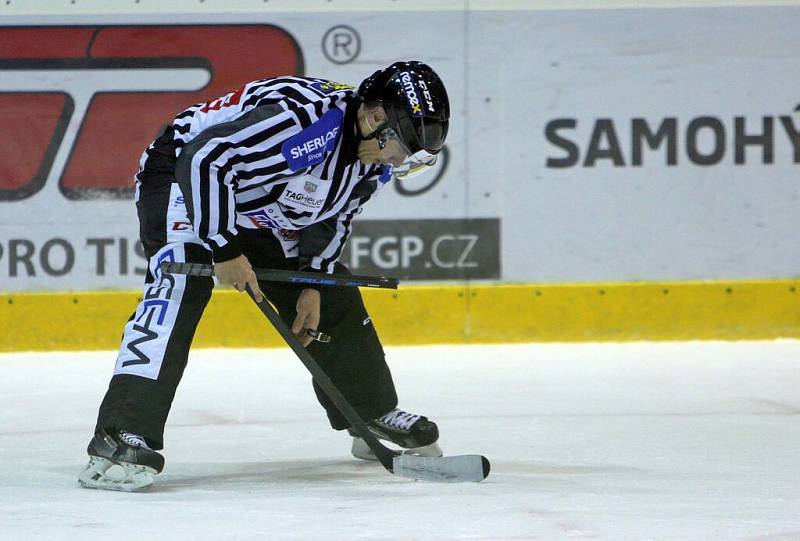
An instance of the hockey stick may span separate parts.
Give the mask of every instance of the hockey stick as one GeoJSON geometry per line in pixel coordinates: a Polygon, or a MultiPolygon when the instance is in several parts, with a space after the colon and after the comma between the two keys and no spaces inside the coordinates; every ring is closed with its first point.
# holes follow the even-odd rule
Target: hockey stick
{"type": "Polygon", "coordinates": [[[405,454],[389,449],[378,441],[358,414],[310,354],[294,335],[272,305],[264,298],[261,302],[257,302],[252,292],[248,286],[247,293],[283,338],[309,371],[314,379],[348,421],[353,429],[365,442],[388,472],[413,479],[446,482],[482,481],[489,474],[490,464],[486,457],[479,455],[464,455],[449,457],[423,457],[405,454]]]}
{"type": "MultiPolygon", "coordinates": [[[[332,275],[309,272],[266,269],[254,269],[257,279],[265,281],[273,281],[306,284],[353,287],[363,287],[397,289],[398,282],[396,278],[375,277],[351,275],[332,275]]],[[[166,261],[161,264],[161,271],[172,274],[183,274],[195,276],[214,276],[214,266],[209,264],[194,263],[168,262],[166,261]]]]}

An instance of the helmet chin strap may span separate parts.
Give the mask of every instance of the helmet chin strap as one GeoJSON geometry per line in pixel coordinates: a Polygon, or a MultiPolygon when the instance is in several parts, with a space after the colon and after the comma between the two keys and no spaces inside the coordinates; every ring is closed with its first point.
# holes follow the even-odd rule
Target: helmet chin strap
{"type": "Polygon", "coordinates": [[[370,133],[375,133],[376,130],[372,128],[372,127],[369,121],[369,116],[365,114],[365,122],[367,125],[367,126],[370,131],[370,133]]]}

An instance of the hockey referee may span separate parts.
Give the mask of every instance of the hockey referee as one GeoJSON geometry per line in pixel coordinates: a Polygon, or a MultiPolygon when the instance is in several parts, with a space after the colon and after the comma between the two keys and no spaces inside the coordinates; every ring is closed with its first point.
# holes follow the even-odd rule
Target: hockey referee
{"type": "MultiPolygon", "coordinates": [[[[163,468],[163,431],[177,387],[184,371],[195,331],[214,288],[213,278],[161,273],[161,262],[213,263],[218,281],[243,292],[249,287],[259,301],[265,295],[357,411],[377,437],[424,455],[441,456],[437,426],[425,417],[399,410],[394,384],[380,342],[357,288],[321,287],[258,281],[252,267],[331,273],[349,273],[338,260],[351,229],[351,221],[387,181],[431,166],[444,145],[449,123],[449,102],[445,86],[431,67],[418,61],[397,62],[364,80],[358,88],[326,80],[290,76],[253,81],[218,99],[195,105],[178,114],[142,155],[135,181],[135,200],[148,267],[141,301],[125,326],[113,376],[99,410],[95,433],[88,446],[89,463],[78,478],[83,487],[130,491],[148,487],[163,468]],[[328,344],[313,340],[317,328],[334,337],[328,344]],[[125,474],[106,474],[116,464],[125,474]]],[[[314,390],[334,430],[349,429],[348,422],[315,383],[314,390]]],[[[375,459],[363,440],[354,436],[352,454],[358,458],[375,459]]]]}

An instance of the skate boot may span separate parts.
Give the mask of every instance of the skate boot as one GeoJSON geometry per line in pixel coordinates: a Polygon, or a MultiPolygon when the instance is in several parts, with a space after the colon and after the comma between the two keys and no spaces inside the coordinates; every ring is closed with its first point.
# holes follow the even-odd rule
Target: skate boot
{"type": "MultiPolygon", "coordinates": [[[[391,442],[405,449],[403,454],[412,454],[420,456],[441,457],[443,452],[437,443],[438,437],[438,426],[423,416],[412,414],[396,408],[383,416],[367,423],[370,430],[377,438],[391,442]]],[[[352,455],[358,458],[366,460],[377,460],[376,456],[361,437],[350,428],[349,432],[353,439],[351,450],[352,455]]]]}
{"type": "Polygon", "coordinates": [[[149,448],[143,437],[124,431],[114,431],[110,434],[101,428],[95,435],[88,445],[89,462],[77,480],[82,487],[130,492],[144,489],[152,484],[154,476],[162,471],[164,464],[163,456],[149,448]]]}

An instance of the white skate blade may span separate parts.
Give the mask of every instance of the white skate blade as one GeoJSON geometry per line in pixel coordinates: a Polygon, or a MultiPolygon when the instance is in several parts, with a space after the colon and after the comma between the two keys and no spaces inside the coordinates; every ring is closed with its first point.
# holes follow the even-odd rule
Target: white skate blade
{"type": "Polygon", "coordinates": [[[152,483],[157,472],[151,467],[128,463],[116,463],[104,458],[91,456],[87,465],[78,478],[79,485],[85,488],[130,492],[138,491],[149,487],[152,483]]]}
{"type": "Polygon", "coordinates": [[[378,461],[377,457],[372,451],[363,439],[359,437],[353,437],[351,449],[351,454],[355,457],[363,460],[372,461],[378,461]]]}
{"type": "Polygon", "coordinates": [[[410,455],[422,457],[442,457],[443,454],[442,450],[436,441],[434,443],[424,446],[413,448],[406,449],[401,452],[405,455],[410,455]]]}
{"type": "MultiPolygon", "coordinates": [[[[359,437],[353,437],[351,449],[351,454],[355,457],[363,460],[374,461],[379,460],[363,439],[359,437]]],[[[424,446],[402,450],[403,454],[425,457],[439,457],[443,456],[443,452],[437,442],[424,446]]]]}
{"type": "Polygon", "coordinates": [[[402,454],[394,457],[392,470],[394,474],[417,480],[424,480],[438,482],[480,482],[488,476],[490,469],[490,463],[486,458],[480,455],[463,455],[447,457],[422,457],[402,454]]]}

